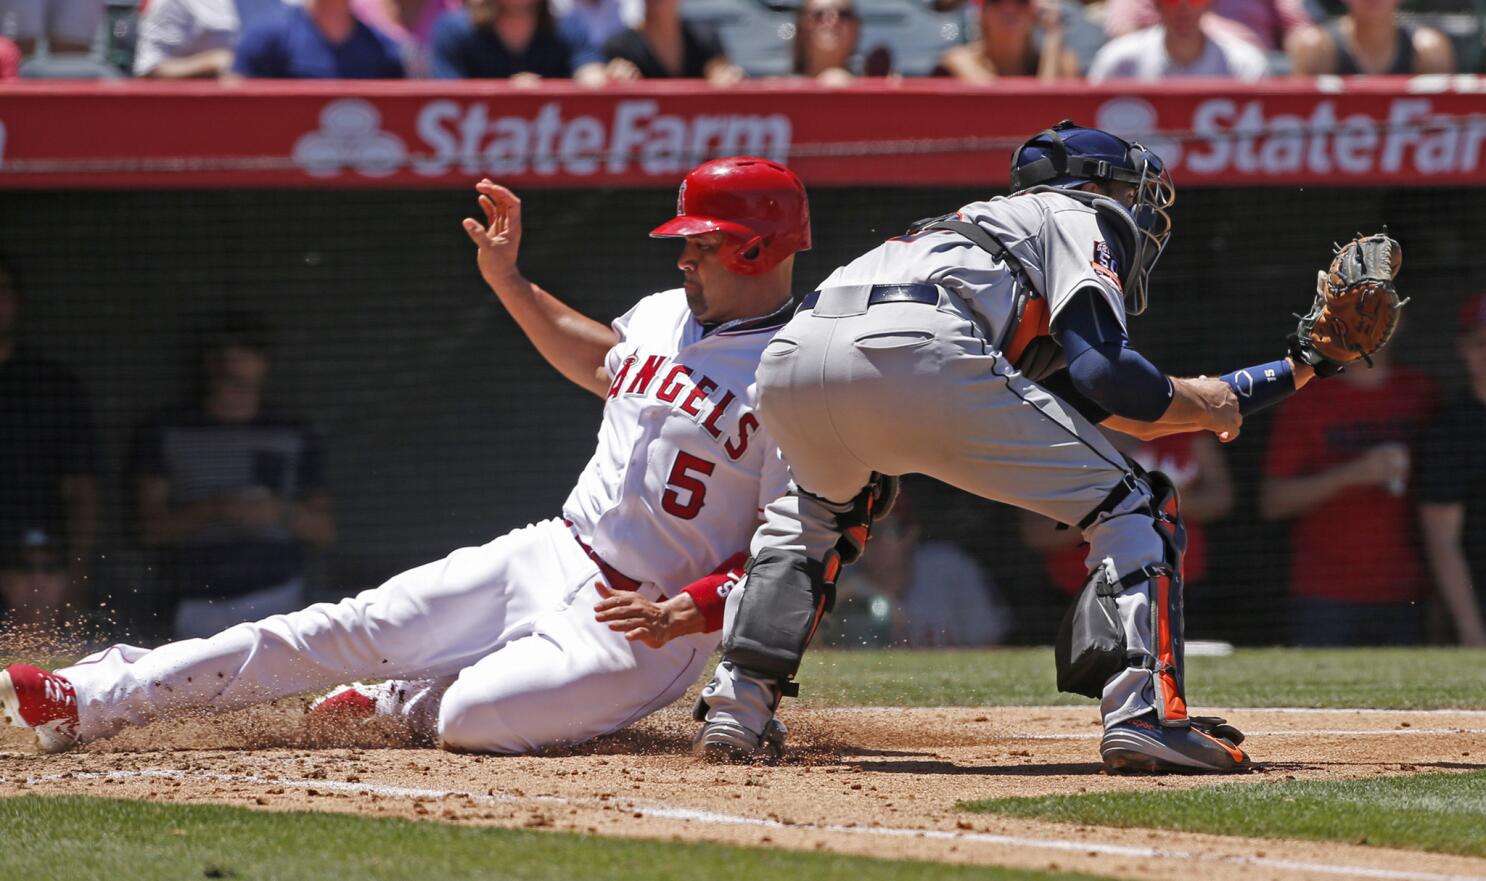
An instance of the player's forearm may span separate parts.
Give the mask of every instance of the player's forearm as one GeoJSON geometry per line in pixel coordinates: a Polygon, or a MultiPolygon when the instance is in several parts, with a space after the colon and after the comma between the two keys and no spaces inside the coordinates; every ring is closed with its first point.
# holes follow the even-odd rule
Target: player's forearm
{"type": "Polygon", "coordinates": [[[597,375],[608,351],[619,341],[613,329],[582,314],[517,273],[490,283],[496,295],[541,355],[567,379],[601,397],[607,393],[607,386],[597,375]]]}
{"type": "Polygon", "coordinates": [[[1151,440],[1170,435],[1206,430],[1206,426],[1194,423],[1169,422],[1164,419],[1157,422],[1144,422],[1114,415],[1110,415],[1100,422],[1101,426],[1115,430],[1141,440],[1151,440]]]}

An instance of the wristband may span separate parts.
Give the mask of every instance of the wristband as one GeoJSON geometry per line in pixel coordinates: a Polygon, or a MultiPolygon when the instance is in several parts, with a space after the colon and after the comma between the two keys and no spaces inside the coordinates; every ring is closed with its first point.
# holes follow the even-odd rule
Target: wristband
{"type": "Polygon", "coordinates": [[[747,560],[747,553],[739,553],[725,562],[710,574],[686,586],[681,592],[690,595],[705,622],[704,632],[716,632],[722,628],[726,601],[728,595],[742,577],[747,560]]]}
{"type": "Polygon", "coordinates": [[[1219,378],[1233,389],[1238,399],[1241,415],[1246,417],[1279,402],[1296,391],[1292,367],[1288,358],[1240,369],[1219,378]]]}

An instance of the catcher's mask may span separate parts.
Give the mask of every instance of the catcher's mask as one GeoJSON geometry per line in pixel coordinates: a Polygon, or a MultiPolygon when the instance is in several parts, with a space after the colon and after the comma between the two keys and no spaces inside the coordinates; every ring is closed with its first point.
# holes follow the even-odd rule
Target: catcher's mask
{"type": "Polygon", "coordinates": [[[727,239],[721,255],[726,268],[741,275],[757,275],[768,271],[792,254],[811,248],[808,199],[803,185],[792,171],[776,162],[756,157],[729,157],[705,162],[687,175],[678,191],[677,216],[655,228],[650,236],[660,238],[689,236],[722,231],[727,239]]]}
{"type": "Polygon", "coordinates": [[[1148,278],[1170,238],[1172,223],[1168,210],[1175,202],[1175,188],[1169,173],[1159,156],[1139,144],[1127,141],[1103,130],[1079,126],[1066,119],[1055,126],[1036,135],[1016,150],[1012,158],[1011,189],[1013,193],[1040,186],[1074,189],[1088,182],[1119,181],[1136,186],[1134,205],[1127,209],[1139,234],[1135,250],[1128,258],[1136,269],[1126,290],[1128,313],[1135,315],[1143,313],[1148,305],[1148,278]]]}

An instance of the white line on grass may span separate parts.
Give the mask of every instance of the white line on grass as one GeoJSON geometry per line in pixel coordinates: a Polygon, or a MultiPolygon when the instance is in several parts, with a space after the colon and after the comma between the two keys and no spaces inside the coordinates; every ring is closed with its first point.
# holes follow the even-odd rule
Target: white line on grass
{"type": "MultiPolygon", "coordinates": [[[[1326,729],[1258,731],[1245,732],[1247,737],[1263,736],[1268,737],[1334,736],[1364,737],[1437,735],[1486,734],[1486,728],[1432,728],[1422,729],[1408,728],[1393,730],[1378,730],[1326,729]]],[[[1098,739],[1102,737],[1102,732],[1086,732],[1082,733],[1051,733],[1047,734],[1027,733],[991,734],[990,739],[1031,740],[1071,740],[1098,739]]]]}
{"type": "MultiPolygon", "coordinates": [[[[1380,879],[1384,881],[1486,881],[1486,875],[1459,875],[1227,854],[1062,839],[875,826],[871,827],[793,823],[694,809],[632,803],[629,809],[644,816],[704,824],[818,832],[868,837],[932,839],[1141,858],[1188,860],[1270,868],[1335,876],[1380,879]]],[[[302,789],[368,793],[382,796],[439,799],[454,797],[487,804],[507,804],[533,801],[560,804],[595,803],[589,799],[570,799],[558,796],[515,796],[323,780],[271,778],[254,775],[195,772],[158,768],[128,771],[67,773],[30,777],[25,781],[31,785],[72,780],[114,779],[154,779],[255,784],[302,789]]]]}

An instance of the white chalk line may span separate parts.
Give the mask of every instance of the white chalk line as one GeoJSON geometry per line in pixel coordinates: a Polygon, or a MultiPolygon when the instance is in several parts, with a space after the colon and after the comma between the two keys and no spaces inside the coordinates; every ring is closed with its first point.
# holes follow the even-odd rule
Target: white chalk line
{"type": "MultiPolygon", "coordinates": [[[[1386,881],[1486,881],[1486,875],[1466,875],[1379,868],[1235,854],[1222,854],[1076,840],[895,827],[794,823],[703,810],[628,802],[623,809],[648,817],[706,824],[889,838],[917,838],[1040,849],[1064,852],[1156,859],[1223,863],[1345,877],[1371,878],[1386,881]]],[[[128,771],[67,773],[27,777],[27,785],[94,779],[165,779],[185,781],[240,783],[302,789],[374,794],[383,796],[437,799],[458,798],[485,804],[508,804],[534,801],[555,804],[605,804],[594,799],[570,799],[559,796],[517,796],[323,780],[261,777],[257,775],[194,772],[159,768],[128,771]]]]}
{"type": "MultiPolygon", "coordinates": [[[[1486,718],[1486,709],[1452,709],[1446,708],[1424,709],[1287,707],[1223,707],[1220,712],[1235,714],[1252,713],[1377,715],[1440,716],[1465,716],[1486,718]]],[[[849,714],[862,713],[872,714],[913,712],[917,711],[1008,712],[1034,713],[1080,708],[1073,704],[1037,705],[892,706],[810,707],[813,711],[849,714]]]]}
{"type": "MultiPolygon", "coordinates": [[[[1486,734],[1486,728],[1468,728],[1446,727],[1442,728],[1411,728],[1388,730],[1366,729],[1315,729],[1260,731],[1244,732],[1246,737],[1292,737],[1315,736],[1380,737],[1393,736],[1430,736],[1476,734],[1486,734]]],[[[1102,738],[1102,731],[1081,733],[1006,733],[989,735],[988,740],[1004,739],[1017,740],[1090,740],[1102,738]]]]}

